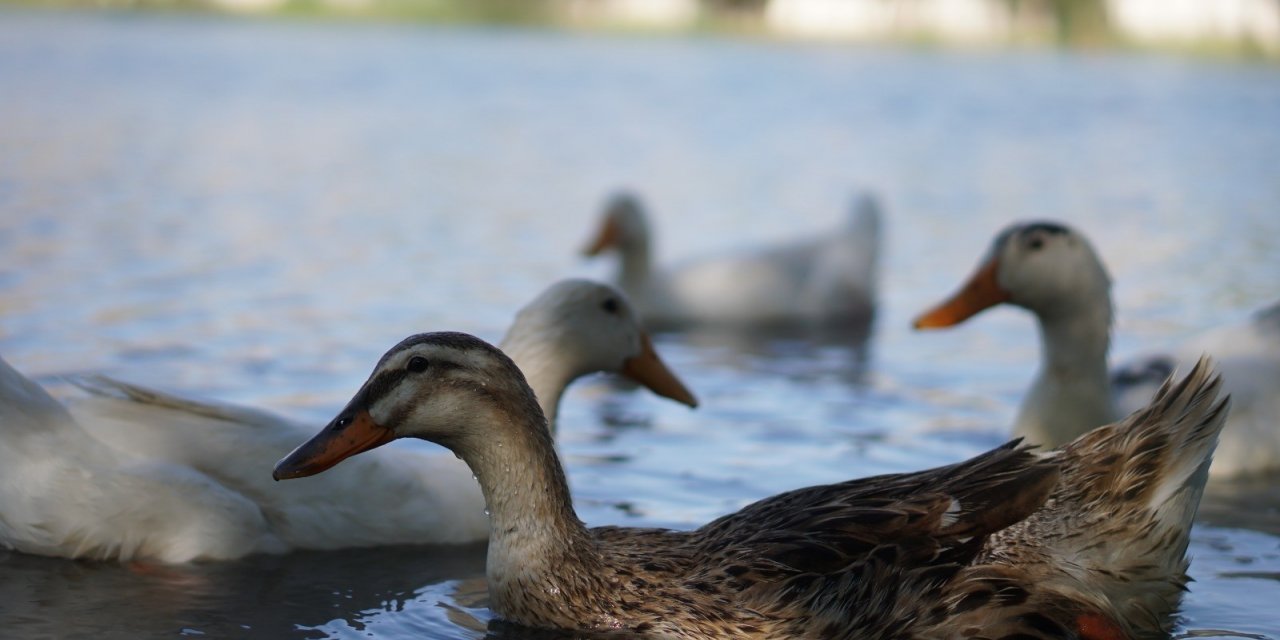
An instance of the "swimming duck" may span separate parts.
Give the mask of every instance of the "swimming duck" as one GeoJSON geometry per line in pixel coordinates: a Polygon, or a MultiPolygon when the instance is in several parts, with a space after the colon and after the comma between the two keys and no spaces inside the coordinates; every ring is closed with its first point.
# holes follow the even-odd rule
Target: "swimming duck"
{"type": "Polygon", "coordinates": [[[1124,361],[1112,370],[1110,382],[1118,415],[1127,415],[1143,405],[1159,385],[1157,378],[1195,361],[1199,354],[1208,353],[1213,355],[1222,373],[1227,390],[1233,398],[1233,411],[1216,453],[1211,473],[1216,477],[1242,477],[1280,470],[1280,302],[1276,302],[1241,321],[1213,328],[1191,338],[1167,353],[1141,355],[1124,361]]]}
{"type": "MultiPolygon", "coordinates": [[[[484,540],[489,530],[482,495],[467,466],[445,452],[388,449],[311,486],[274,484],[266,471],[314,428],[261,410],[193,400],[98,376],[79,381],[97,395],[72,402],[69,410],[7,365],[0,375],[0,545],[44,555],[98,559],[140,559],[170,563],[202,559],[229,559],[253,553],[407,543],[458,543],[484,540]],[[11,482],[8,477],[35,481],[11,482]]],[[[555,284],[519,312],[503,342],[517,355],[536,386],[540,403],[553,416],[564,388],[579,376],[597,371],[619,371],[661,394],[693,407],[697,400],[658,358],[625,297],[611,286],[571,279],[555,284]]]]}
{"type": "Polygon", "coordinates": [[[619,193],[607,202],[597,234],[584,253],[592,257],[612,248],[620,255],[616,282],[633,300],[646,322],[666,326],[697,324],[743,326],[805,324],[844,326],[853,323],[867,323],[874,312],[880,217],[878,202],[870,194],[859,195],[847,226],[819,237],[705,258],[659,271],[651,266],[651,234],[643,207],[635,194],[619,193]]]}
{"type": "Polygon", "coordinates": [[[466,334],[443,332],[410,336],[385,354],[349,403],[324,430],[276,464],[274,478],[287,479],[313,475],[397,438],[417,437],[448,446],[475,471],[492,514],[486,564],[490,606],[503,619],[532,627],[589,631],[617,631],[660,638],[1129,638],[1166,629],[1184,583],[1186,535],[1225,410],[1209,367],[1202,363],[1180,384],[1163,388],[1149,409],[1043,457],[1015,441],[961,463],[917,473],[887,475],[792,491],[762,500],[692,531],[614,527],[587,528],[576,516],[546,422],[518,367],[497,348],[466,334]]]}
{"type": "Polygon", "coordinates": [[[1233,477],[1280,469],[1280,304],[1259,314],[1247,327],[1222,330],[1187,345],[1174,356],[1149,357],[1108,374],[1107,361],[1113,315],[1109,274],[1088,239],[1077,230],[1056,222],[1029,222],[1012,225],[998,234],[977,270],[955,295],[920,316],[915,322],[916,329],[951,327],[994,305],[1012,304],[1035,314],[1041,335],[1041,366],[1019,409],[1013,433],[1037,444],[1056,446],[1140,408],[1177,363],[1188,365],[1206,351],[1216,357],[1228,392],[1235,398],[1236,409],[1219,445],[1211,473],[1216,477],[1233,477]]]}
{"type": "Polygon", "coordinates": [[[283,552],[287,547],[272,531],[262,510],[252,501],[190,467],[113,450],[86,432],[65,407],[38,385],[0,359],[0,546],[32,554],[103,560],[153,560],[179,562],[197,558],[228,559],[255,552],[283,552]]]}

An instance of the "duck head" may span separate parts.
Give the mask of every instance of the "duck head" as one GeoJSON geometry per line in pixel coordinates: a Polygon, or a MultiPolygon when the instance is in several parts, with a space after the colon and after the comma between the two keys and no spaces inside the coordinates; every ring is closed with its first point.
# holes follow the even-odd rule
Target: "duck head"
{"type": "Polygon", "coordinates": [[[584,279],[567,279],[554,284],[518,312],[510,330],[502,341],[502,347],[529,377],[545,407],[556,399],[543,395],[561,390],[574,379],[598,371],[617,373],[632,379],[660,395],[692,407],[698,404],[695,396],[666,366],[658,355],[637,314],[625,295],[612,286],[584,279]],[[547,389],[536,388],[542,384],[547,385],[547,389]]]}
{"type": "Polygon", "coordinates": [[[638,197],[628,192],[619,192],[608,200],[602,213],[600,225],[593,239],[582,251],[585,256],[596,256],[611,248],[626,253],[644,252],[648,250],[649,232],[643,209],[638,197]]]}
{"type": "Polygon", "coordinates": [[[464,333],[439,332],[412,335],[388,351],[350,402],[322,431],[277,463],[272,476],[277,480],[304,477],[323,472],[345,459],[403,437],[414,437],[436,442],[458,453],[482,450],[495,425],[543,432],[529,434],[549,440],[546,424],[533,393],[519,368],[500,350],[479,339],[464,333]]]}
{"type": "Polygon", "coordinates": [[[1071,314],[1078,310],[1110,305],[1110,280],[1100,259],[1085,237],[1071,228],[1056,222],[1037,221],[1012,225],[997,235],[984,259],[969,280],[951,297],[918,317],[913,324],[916,329],[933,329],[956,325],[984,310],[1006,302],[1029,310],[1044,320],[1071,314]]]}

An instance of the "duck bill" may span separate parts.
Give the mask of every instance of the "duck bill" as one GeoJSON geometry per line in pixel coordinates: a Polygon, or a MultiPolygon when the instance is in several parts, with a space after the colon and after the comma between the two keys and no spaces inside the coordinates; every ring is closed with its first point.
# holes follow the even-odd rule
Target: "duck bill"
{"type": "Polygon", "coordinates": [[[983,265],[978,270],[961,289],[949,299],[918,317],[913,324],[915,329],[929,329],[949,327],[961,323],[979,312],[1009,300],[1011,295],[998,284],[998,259],[992,258],[983,265]]]}
{"type": "Polygon", "coordinates": [[[278,462],[273,471],[273,479],[278,480],[305,477],[321,473],[349,457],[385,444],[395,439],[394,432],[377,424],[365,409],[354,413],[345,411],[314,437],[301,445],[283,459],[278,462]]]}
{"type": "Polygon", "coordinates": [[[692,393],[665,364],[654,349],[648,334],[641,333],[642,350],[640,354],[626,360],[621,370],[622,374],[645,386],[658,395],[674,400],[693,408],[697,407],[698,401],[692,393]]]}
{"type": "Polygon", "coordinates": [[[617,245],[620,235],[619,226],[612,215],[605,218],[601,227],[594,241],[582,250],[583,255],[589,257],[596,256],[605,250],[617,245]]]}

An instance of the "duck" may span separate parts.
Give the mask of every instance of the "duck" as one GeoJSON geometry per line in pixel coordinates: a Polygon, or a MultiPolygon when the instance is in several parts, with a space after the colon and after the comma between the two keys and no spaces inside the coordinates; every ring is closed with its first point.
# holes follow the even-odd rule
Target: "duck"
{"type": "Polygon", "coordinates": [[[90,435],[65,407],[42,388],[0,358],[0,547],[38,555],[101,560],[179,562],[197,558],[216,560],[236,558],[249,553],[282,553],[288,547],[273,531],[265,513],[253,501],[189,466],[114,450],[90,435]]]}
{"type": "Polygon", "coordinates": [[[410,336],[388,351],[335,419],[278,463],[272,477],[286,481],[319,474],[399,438],[420,438],[446,446],[462,458],[477,476],[491,516],[485,569],[490,607],[499,619],[526,627],[584,632],[617,632],[643,638],[1070,638],[1094,640],[1142,637],[1167,630],[1187,579],[1185,549],[1214,445],[1227,409],[1209,362],[1202,362],[1185,379],[1164,386],[1147,409],[1044,455],[1016,440],[962,462],[925,471],[885,475],[790,491],[761,500],[692,530],[609,526],[589,528],[577,517],[546,419],[517,365],[501,350],[467,333],[437,332],[410,336]]]}
{"type": "MultiPolygon", "coordinates": [[[[0,376],[0,545],[29,553],[72,558],[169,563],[234,559],[251,554],[396,544],[461,544],[485,540],[489,531],[482,495],[467,466],[445,451],[388,448],[320,483],[282,486],[269,481],[269,468],[315,427],[254,408],[192,399],[101,376],[88,376],[74,381],[92,393],[63,405],[6,364],[0,376]],[[374,486],[380,497],[411,490],[412,499],[372,499],[366,492],[374,486]]],[[[664,364],[625,296],[610,285],[577,279],[557,282],[519,311],[503,341],[524,367],[547,414],[554,416],[565,388],[578,377],[598,371],[618,372],[683,405],[697,406],[697,398],[664,364]]]]}
{"type": "Polygon", "coordinates": [[[952,327],[996,305],[1009,304],[1030,311],[1038,321],[1042,363],[1017,412],[1013,433],[1037,444],[1059,446],[1098,426],[1111,422],[1145,405],[1155,388],[1179,365],[1189,367],[1202,352],[1215,355],[1227,389],[1236,400],[1230,426],[1224,431],[1211,472],[1214,478],[1236,478],[1280,471],[1280,303],[1265,309],[1244,325],[1219,328],[1171,353],[1142,356],[1112,372],[1107,367],[1114,313],[1110,275],[1089,239],[1073,227],[1054,221],[1031,221],[1012,224],[998,233],[977,269],[955,294],[915,318],[914,328],[924,330],[952,327]]]}
{"type": "Polygon", "coordinates": [[[707,257],[662,269],[652,267],[651,234],[645,209],[637,195],[624,191],[613,195],[604,206],[598,231],[583,253],[590,258],[611,250],[618,254],[617,285],[631,297],[647,324],[670,328],[693,326],[755,327],[762,326],[863,326],[874,316],[881,218],[879,201],[870,193],[858,194],[848,224],[820,236],[707,257]]]}
{"type": "Polygon", "coordinates": [[[1208,329],[1195,335],[1166,352],[1140,354],[1126,359],[1111,370],[1110,382],[1117,415],[1126,415],[1140,408],[1152,395],[1159,384],[1158,379],[1180,369],[1185,369],[1201,353],[1211,353],[1218,362],[1234,404],[1229,424],[1219,445],[1212,470],[1216,478],[1237,478],[1273,474],[1280,469],[1280,300],[1253,312],[1244,319],[1208,329]]]}

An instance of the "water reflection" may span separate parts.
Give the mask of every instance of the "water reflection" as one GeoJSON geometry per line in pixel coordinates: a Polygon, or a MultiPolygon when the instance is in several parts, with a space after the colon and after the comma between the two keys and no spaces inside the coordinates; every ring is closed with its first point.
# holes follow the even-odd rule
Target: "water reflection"
{"type": "Polygon", "coordinates": [[[302,552],[281,556],[258,555],[240,562],[172,566],[99,564],[38,557],[15,553],[0,553],[0,627],[23,630],[24,637],[70,638],[99,633],[108,638],[130,633],[136,637],[159,637],[185,630],[213,637],[321,637],[376,627],[380,613],[396,614],[396,627],[453,636],[459,629],[438,617],[433,608],[453,598],[448,587],[456,581],[483,576],[485,552],[483,544],[460,547],[404,546],[331,552],[302,552]]]}
{"type": "Polygon", "coordinates": [[[733,369],[748,375],[782,376],[798,383],[812,382],[821,379],[834,379],[854,387],[865,385],[867,369],[871,356],[871,339],[874,322],[859,322],[841,329],[829,327],[759,327],[744,329],[721,327],[694,327],[683,330],[677,335],[682,343],[699,352],[703,365],[733,369]]]}
{"type": "Polygon", "coordinates": [[[1211,483],[1206,489],[1199,513],[1199,520],[1218,526],[1250,529],[1280,535],[1280,474],[1260,477],[1233,479],[1211,483]]]}

